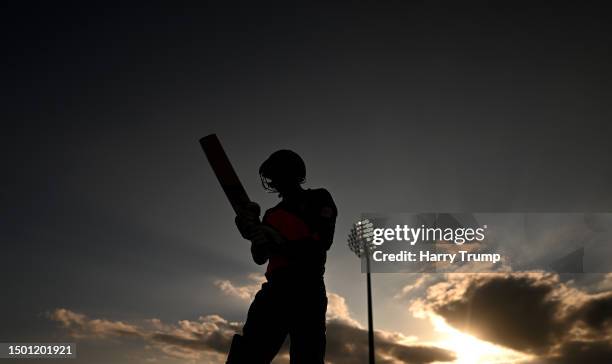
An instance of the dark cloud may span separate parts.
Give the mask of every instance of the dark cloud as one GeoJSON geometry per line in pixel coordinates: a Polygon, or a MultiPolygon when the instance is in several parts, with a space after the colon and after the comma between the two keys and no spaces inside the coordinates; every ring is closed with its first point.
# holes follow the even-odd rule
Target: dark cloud
{"type": "Polygon", "coordinates": [[[609,340],[600,340],[596,341],[571,341],[563,343],[559,354],[548,360],[549,363],[554,364],[573,364],[578,363],[601,364],[608,364],[612,362],[612,346],[609,340]]]}
{"type": "MultiPolygon", "coordinates": [[[[352,326],[340,321],[328,321],[327,330],[327,351],[326,360],[334,364],[352,364],[367,363],[368,353],[368,344],[367,331],[360,327],[352,326]]],[[[398,362],[419,364],[435,362],[447,362],[455,359],[455,355],[450,351],[431,346],[409,345],[405,345],[398,342],[399,337],[395,335],[382,331],[377,331],[375,336],[376,358],[377,363],[396,363],[398,362]]]]}
{"type": "Polygon", "coordinates": [[[547,299],[553,289],[550,285],[542,284],[527,277],[519,277],[510,279],[493,279],[476,284],[469,285],[463,299],[451,301],[436,307],[436,313],[444,317],[449,323],[462,331],[477,334],[516,350],[539,353],[543,352],[557,340],[565,328],[563,322],[556,320],[555,316],[559,309],[560,302],[547,299]]]}
{"type": "Polygon", "coordinates": [[[612,326],[612,292],[597,295],[586,302],[578,308],[572,318],[585,324],[589,328],[599,334],[603,334],[610,331],[612,326]]]}
{"type": "Polygon", "coordinates": [[[452,277],[446,282],[436,284],[429,288],[426,300],[417,300],[413,305],[414,310],[441,316],[452,326],[485,340],[519,351],[536,355],[540,358],[555,363],[612,363],[612,292],[593,294],[574,288],[568,283],[561,283],[556,275],[540,273],[526,273],[524,274],[485,274],[452,277]]]}

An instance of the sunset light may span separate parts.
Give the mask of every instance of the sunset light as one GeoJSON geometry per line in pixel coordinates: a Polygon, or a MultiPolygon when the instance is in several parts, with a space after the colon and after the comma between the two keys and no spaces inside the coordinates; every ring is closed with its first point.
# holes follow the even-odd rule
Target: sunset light
{"type": "Polygon", "coordinates": [[[440,318],[433,319],[436,331],[440,332],[442,339],[436,342],[436,345],[455,352],[457,358],[455,364],[491,364],[495,363],[499,364],[503,363],[506,364],[519,362],[529,358],[527,355],[510,350],[479,339],[453,328],[440,318]]]}

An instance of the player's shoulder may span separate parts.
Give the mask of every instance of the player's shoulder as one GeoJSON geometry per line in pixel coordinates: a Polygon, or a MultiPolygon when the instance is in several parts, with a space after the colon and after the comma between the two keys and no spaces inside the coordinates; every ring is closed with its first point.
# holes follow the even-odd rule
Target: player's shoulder
{"type": "Polygon", "coordinates": [[[316,189],[309,189],[309,194],[308,199],[313,205],[325,210],[327,211],[329,210],[328,214],[331,216],[337,215],[337,208],[331,194],[327,189],[323,188],[318,188],[316,189]]]}
{"type": "Polygon", "coordinates": [[[309,189],[307,190],[309,194],[309,198],[313,198],[322,201],[333,201],[331,194],[327,189],[323,188],[317,188],[315,189],[309,189]]]}

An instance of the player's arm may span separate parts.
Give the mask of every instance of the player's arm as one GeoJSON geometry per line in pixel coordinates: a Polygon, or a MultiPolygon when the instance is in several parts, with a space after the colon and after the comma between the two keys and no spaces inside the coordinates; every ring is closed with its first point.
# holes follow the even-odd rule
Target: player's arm
{"type": "Polygon", "coordinates": [[[260,206],[251,202],[242,209],[236,217],[235,221],[239,231],[244,238],[251,241],[251,254],[256,264],[260,265],[265,264],[272,252],[276,251],[279,244],[284,243],[284,238],[275,230],[271,227],[266,225],[261,222],[259,217],[260,213],[260,206]]]}
{"type": "Polygon", "coordinates": [[[260,224],[257,228],[255,233],[250,240],[252,244],[251,247],[251,251],[254,261],[259,265],[263,264],[267,261],[271,254],[281,251],[286,244],[286,240],[282,237],[280,233],[273,228],[264,224],[260,224]]]}
{"type": "Polygon", "coordinates": [[[265,245],[256,243],[259,239],[257,238],[259,227],[261,224],[260,217],[259,219],[261,209],[257,203],[251,202],[238,211],[235,219],[235,223],[242,237],[247,240],[251,240],[251,254],[256,264],[261,265],[267,261],[269,257],[268,249],[265,245]]]}

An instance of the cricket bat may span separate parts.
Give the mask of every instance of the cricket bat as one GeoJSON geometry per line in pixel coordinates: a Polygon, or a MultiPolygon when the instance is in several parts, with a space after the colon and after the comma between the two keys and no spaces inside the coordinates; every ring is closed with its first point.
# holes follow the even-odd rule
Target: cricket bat
{"type": "Polygon", "coordinates": [[[215,174],[224,192],[236,214],[238,214],[250,200],[232,165],[219,140],[215,134],[210,134],[200,139],[199,141],[211,167],[215,174]]]}

